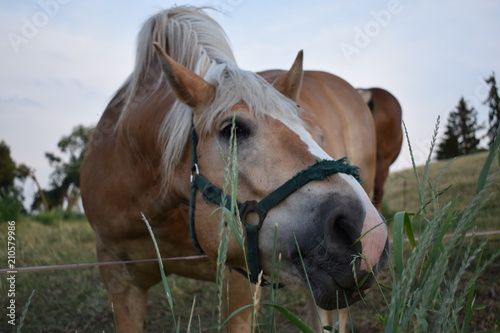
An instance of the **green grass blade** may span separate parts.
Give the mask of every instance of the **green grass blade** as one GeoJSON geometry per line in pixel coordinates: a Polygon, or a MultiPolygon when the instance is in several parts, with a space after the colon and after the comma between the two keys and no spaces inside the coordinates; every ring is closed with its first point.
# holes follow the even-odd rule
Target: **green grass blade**
{"type": "Polygon", "coordinates": [[[363,238],[370,232],[380,226],[385,224],[385,222],[382,222],[378,224],[371,228],[363,234],[357,239],[356,239],[352,245],[353,246],[355,245],[363,239],[361,238],[363,238]]]}
{"type": "Polygon", "coordinates": [[[253,304],[248,304],[248,305],[241,307],[232,312],[220,325],[220,327],[224,327],[228,322],[229,324],[229,320],[234,316],[242,311],[243,311],[251,307],[253,307],[253,304]]]}
{"type": "Polygon", "coordinates": [[[395,272],[398,279],[401,279],[404,266],[403,257],[403,235],[405,216],[408,214],[405,212],[397,212],[394,217],[393,226],[393,245],[395,272]]]}
{"type": "MultiPolygon", "coordinates": [[[[492,145],[489,152],[479,176],[476,187],[476,192],[478,193],[484,188],[488,174],[494,159],[495,154],[499,152],[498,151],[500,146],[500,127],[499,130],[495,140],[492,145]]],[[[498,164],[500,168],[500,154],[498,154],[498,164]]]]}
{"type": "Polygon", "coordinates": [[[261,305],[270,307],[275,309],[281,313],[283,315],[296,327],[302,332],[307,333],[314,333],[316,332],[294,314],[286,308],[276,304],[266,303],[264,303],[261,305]]]}
{"type": "MultiPolygon", "coordinates": [[[[470,325],[472,317],[472,314],[475,309],[474,303],[475,299],[476,281],[473,281],[469,291],[467,294],[467,298],[466,303],[464,309],[464,319],[462,327],[462,332],[467,333],[470,329],[470,325]]],[[[478,256],[476,265],[474,271],[474,275],[478,277],[478,274],[481,269],[481,262],[483,251],[481,251],[478,256]]]]}
{"type": "Polygon", "coordinates": [[[413,250],[416,246],[416,242],[412,226],[409,216],[411,215],[407,213],[405,213],[404,216],[404,230],[408,239],[409,242],[413,250]]]}

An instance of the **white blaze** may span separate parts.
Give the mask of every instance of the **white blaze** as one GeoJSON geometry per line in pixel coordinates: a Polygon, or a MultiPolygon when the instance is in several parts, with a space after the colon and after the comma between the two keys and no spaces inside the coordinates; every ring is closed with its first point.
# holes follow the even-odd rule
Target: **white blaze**
{"type": "MultiPolygon", "coordinates": [[[[344,179],[351,187],[355,192],[365,208],[365,218],[361,232],[361,241],[363,252],[362,254],[364,258],[361,263],[360,270],[371,271],[373,266],[377,263],[378,259],[381,257],[385,247],[385,241],[387,238],[387,229],[385,223],[360,184],[353,176],[341,173],[337,174],[344,179]]],[[[281,120],[283,123],[299,136],[304,143],[309,147],[309,151],[320,160],[335,160],[325,152],[313,138],[303,125],[299,123],[289,123],[281,120]]]]}
{"type": "Polygon", "coordinates": [[[298,122],[293,123],[285,121],[281,119],[278,119],[299,136],[302,141],[309,147],[309,151],[320,160],[335,160],[325,152],[313,138],[312,136],[306,129],[303,125],[298,122]]]}

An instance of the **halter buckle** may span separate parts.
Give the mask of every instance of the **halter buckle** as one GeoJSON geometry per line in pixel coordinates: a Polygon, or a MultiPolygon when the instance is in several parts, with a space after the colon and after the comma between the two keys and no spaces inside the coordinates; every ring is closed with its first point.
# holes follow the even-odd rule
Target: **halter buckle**
{"type": "Polygon", "coordinates": [[[199,168],[197,163],[193,163],[191,170],[190,181],[190,183],[193,183],[194,177],[197,175],[199,175],[199,168]]]}

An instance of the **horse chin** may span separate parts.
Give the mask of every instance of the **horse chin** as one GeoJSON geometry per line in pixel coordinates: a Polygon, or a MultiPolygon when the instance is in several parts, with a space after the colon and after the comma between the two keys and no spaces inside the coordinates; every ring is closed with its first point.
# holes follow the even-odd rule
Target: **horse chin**
{"type": "Polygon", "coordinates": [[[327,310],[342,309],[355,303],[361,299],[361,292],[355,286],[355,281],[351,271],[351,265],[339,265],[335,269],[335,265],[331,266],[322,265],[312,260],[302,260],[294,258],[293,261],[297,270],[300,272],[302,282],[306,287],[310,285],[316,304],[322,309],[327,310]],[[305,275],[302,262],[306,265],[307,277],[305,275]]]}
{"type": "Polygon", "coordinates": [[[325,276],[321,277],[309,277],[309,279],[316,304],[321,308],[327,310],[342,309],[355,303],[361,299],[360,292],[342,287],[330,276],[325,276]]]}

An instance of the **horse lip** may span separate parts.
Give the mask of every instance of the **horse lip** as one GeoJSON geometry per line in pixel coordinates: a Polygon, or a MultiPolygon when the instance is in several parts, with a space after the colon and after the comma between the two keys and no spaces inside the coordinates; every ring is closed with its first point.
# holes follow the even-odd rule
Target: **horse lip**
{"type": "Polygon", "coordinates": [[[324,264],[321,264],[314,260],[307,260],[308,258],[301,258],[297,253],[297,256],[292,257],[292,261],[299,272],[301,279],[307,286],[309,285],[318,306],[326,310],[332,310],[338,308],[343,308],[350,304],[357,302],[360,298],[358,290],[343,287],[334,276],[332,271],[325,269],[324,264]],[[307,272],[307,278],[304,269],[303,263],[305,265],[307,272]]]}
{"type": "Polygon", "coordinates": [[[319,270],[325,273],[340,286],[344,288],[337,280],[335,276],[335,273],[341,274],[351,267],[349,265],[345,265],[337,263],[333,266],[331,262],[324,262],[316,260],[313,256],[301,255],[297,253],[292,256],[292,261],[301,274],[305,277],[304,267],[308,270],[307,274],[310,276],[311,275],[310,271],[314,271],[319,270]],[[336,266],[342,266],[342,269],[335,271],[336,266]]]}

